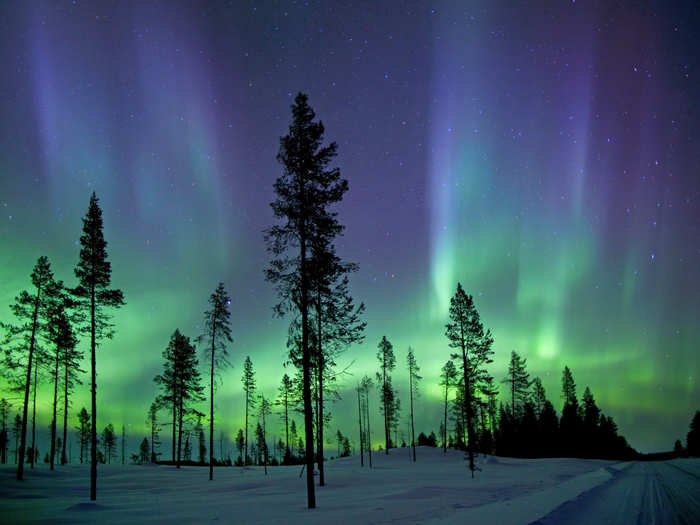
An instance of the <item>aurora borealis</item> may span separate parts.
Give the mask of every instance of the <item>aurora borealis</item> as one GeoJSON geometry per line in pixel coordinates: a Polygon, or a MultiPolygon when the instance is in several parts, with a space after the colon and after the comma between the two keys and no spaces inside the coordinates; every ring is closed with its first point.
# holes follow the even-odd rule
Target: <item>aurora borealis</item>
{"type": "MultiPolygon", "coordinates": [[[[262,231],[272,224],[272,184],[281,171],[274,157],[288,125],[293,94],[304,91],[340,151],[336,162],[351,188],[338,211],[347,228],[338,251],[361,267],[351,280],[354,297],[366,304],[366,341],[345,353],[340,367],[351,365],[340,386],[351,389],[364,373],[374,374],[377,341],[385,334],[395,346],[399,365],[394,375],[400,394],[406,394],[405,354],[411,344],[424,377],[416,422],[417,432],[439,429],[437,373],[449,356],[444,330],[449,299],[459,280],[474,297],[485,325],[494,332],[496,359],[489,371],[500,381],[513,348],[527,358],[530,374],[542,377],[549,398],[561,411],[560,374],[565,364],[572,369],[580,394],[588,384],[602,410],[613,417],[631,445],[641,451],[667,450],[686,434],[692,413],[699,408],[700,174],[698,61],[700,10],[694,2],[622,6],[606,2],[548,2],[536,7],[499,7],[497,2],[181,2],[5,2],[0,5],[0,317],[9,320],[11,299],[29,284],[28,274],[39,255],[48,255],[57,277],[73,285],[81,222],[93,189],[101,200],[114,286],[123,289],[127,305],[115,313],[116,337],[98,352],[99,425],[126,423],[130,435],[142,435],[163,351],[175,327],[195,338],[210,294],[221,280],[232,298],[233,364],[217,394],[217,410],[230,439],[242,420],[241,364],[247,354],[253,359],[260,390],[273,396],[284,371],[286,322],[273,317],[274,292],[261,273],[267,261],[262,231]]],[[[333,428],[354,436],[352,395],[333,406],[333,428]]],[[[39,400],[40,429],[48,422],[48,393],[39,400]]],[[[75,396],[74,411],[89,401],[87,384],[75,396]]]]}

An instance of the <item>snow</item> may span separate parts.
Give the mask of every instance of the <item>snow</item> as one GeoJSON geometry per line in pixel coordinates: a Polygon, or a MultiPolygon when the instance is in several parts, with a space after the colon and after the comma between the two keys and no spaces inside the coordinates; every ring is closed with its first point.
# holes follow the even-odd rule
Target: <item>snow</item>
{"type": "MultiPolygon", "coordinates": [[[[172,466],[100,465],[98,472],[98,501],[89,503],[89,470],[86,465],[67,465],[50,472],[44,463],[26,471],[26,480],[21,483],[14,481],[14,468],[10,465],[0,466],[0,504],[3,523],[135,523],[185,523],[211,521],[257,523],[299,523],[340,525],[354,523],[527,523],[540,519],[545,523],[559,522],[547,514],[571,512],[570,505],[578,514],[586,496],[621,479],[637,468],[638,464],[617,464],[607,461],[571,459],[545,459],[531,460],[481,456],[477,464],[482,470],[472,480],[461,452],[419,447],[417,464],[409,461],[408,449],[393,449],[388,457],[381,451],[373,454],[374,469],[360,468],[358,456],[326,462],[327,487],[317,487],[317,509],[306,510],[305,476],[299,477],[301,467],[270,467],[266,477],[261,467],[223,467],[214,469],[214,481],[208,481],[208,468],[188,467],[179,470],[172,466]]],[[[700,467],[697,462],[690,464],[696,474],[700,467]]]]}

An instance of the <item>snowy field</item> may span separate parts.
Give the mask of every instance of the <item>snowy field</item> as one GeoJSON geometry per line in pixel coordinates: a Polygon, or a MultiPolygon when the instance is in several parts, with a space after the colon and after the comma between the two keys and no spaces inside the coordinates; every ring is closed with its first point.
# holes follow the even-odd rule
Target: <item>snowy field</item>
{"type": "Polygon", "coordinates": [[[214,481],[209,482],[207,468],[158,466],[108,465],[99,467],[97,504],[89,503],[89,474],[87,466],[69,465],[50,472],[46,464],[27,470],[24,483],[15,482],[13,466],[0,466],[0,502],[2,523],[196,523],[214,521],[226,523],[301,523],[333,525],[365,523],[529,523],[539,520],[543,523],[653,523],[657,515],[662,523],[700,523],[688,520],[698,508],[700,460],[676,460],[665,463],[619,463],[595,460],[555,459],[525,460],[481,456],[475,480],[470,478],[462,453],[451,451],[444,457],[440,449],[418,448],[418,463],[410,463],[407,449],[392,450],[388,457],[381,453],[373,454],[374,469],[360,468],[358,456],[327,462],[327,487],[317,487],[317,510],[306,510],[305,476],[299,477],[300,467],[272,467],[265,476],[262,467],[214,469],[214,481]],[[664,503],[666,497],[676,502],[672,508],[664,503]]]}

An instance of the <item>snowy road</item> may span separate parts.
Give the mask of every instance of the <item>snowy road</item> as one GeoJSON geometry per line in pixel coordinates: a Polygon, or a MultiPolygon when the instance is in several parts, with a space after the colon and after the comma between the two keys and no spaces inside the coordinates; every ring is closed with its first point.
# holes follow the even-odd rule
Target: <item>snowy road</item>
{"type": "Polygon", "coordinates": [[[535,522],[539,525],[560,524],[588,524],[592,523],[621,524],[700,524],[700,463],[693,460],[674,460],[661,462],[636,462],[628,464],[620,464],[607,467],[613,478],[601,485],[560,506],[543,518],[535,522]]]}

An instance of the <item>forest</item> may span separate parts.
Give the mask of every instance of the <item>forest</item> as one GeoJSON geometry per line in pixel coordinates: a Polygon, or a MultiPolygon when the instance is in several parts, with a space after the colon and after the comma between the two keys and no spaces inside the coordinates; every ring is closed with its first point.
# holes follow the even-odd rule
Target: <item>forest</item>
{"type": "MultiPolygon", "coordinates": [[[[359,263],[341,259],[336,248],[345,228],[336,209],[350,186],[333,162],[337,155],[337,143],[324,143],[324,125],[318,121],[306,95],[299,93],[293,103],[288,134],[281,138],[277,158],[283,171],[274,184],[274,199],[270,204],[275,221],[264,232],[269,260],[263,274],[278,296],[273,315],[288,320],[287,361],[280,364],[279,389],[273,398],[258,392],[254,352],[236,363],[245,400],[244,424],[233,437],[236,452],[224,451],[214,408],[217,389],[230,380],[235,332],[231,295],[222,281],[208,296],[208,307],[201,315],[202,333],[184,335],[173,318],[171,334],[163,334],[162,369],[153,379],[153,397],[144,419],[149,433],[138,437],[139,450],[127,450],[125,425],[98,423],[98,347],[118,335],[111,311],[128,307],[128,296],[113,286],[99,198],[93,191],[82,224],[79,257],[70,283],[55,276],[48,256],[40,256],[30,274],[27,289],[19,291],[10,309],[15,319],[1,320],[1,374],[7,391],[0,401],[0,462],[16,464],[16,480],[24,479],[24,470],[44,461],[53,470],[70,462],[90,465],[90,500],[97,500],[99,463],[159,463],[180,466],[207,466],[209,481],[214,479],[215,467],[260,465],[265,470],[281,465],[302,465],[306,476],[306,506],[316,507],[316,489],[326,484],[325,461],[355,455],[359,464],[371,468],[374,454],[392,454],[399,448],[408,449],[412,461],[421,461],[420,446],[465,451],[465,476],[477,476],[476,455],[528,458],[559,457],[622,460],[643,459],[619,432],[612,415],[602,413],[589,386],[581,392],[568,365],[561,372],[561,391],[547,396],[541,379],[529,373],[526,356],[512,350],[506,370],[492,371],[494,337],[479,313],[474,297],[455,282],[443,333],[447,347],[440,372],[441,412],[439,429],[414,427],[414,411],[423,387],[421,368],[412,349],[399,356],[387,335],[377,342],[375,374],[362,376],[352,388],[355,427],[337,428],[329,407],[340,395],[339,385],[347,371],[338,365],[341,353],[365,340],[365,304],[352,296],[350,283],[359,263]],[[37,447],[36,405],[38,384],[51,385],[50,448],[41,454],[37,447]],[[73,407],[72,397],[78,389],[90,389],[90,407],[73,407]],[[401,397],[394,383],[404,373],[410,387],[401,397]],[[410,424],[407,437],[398,436],[402,411],[410,424]],[[371,428],[371,416],[378,409],[382,419],[381,428],[371,428]],[[271,440],[270,435],[280,420],[284,439],[271,440]],[[78,452],[67,453],[69,441],[77,443],[78,452]],[[169,455],[161,452],[164,439],[169,445],[169,455]]],[[[673,456],[700,455],[700,412],[695,413],[684,443],[676,440],[673,456]]]]}

